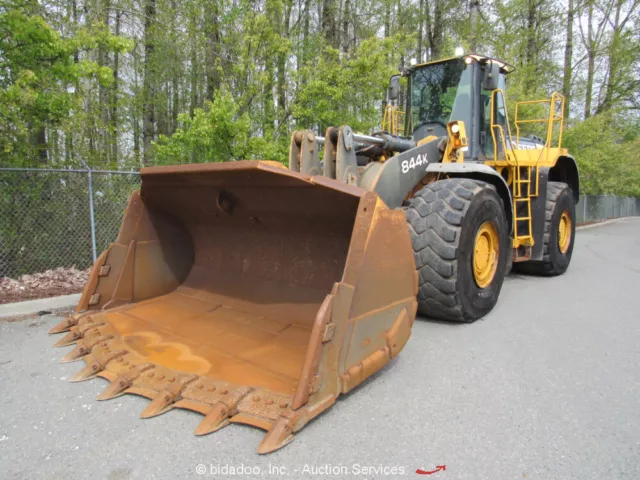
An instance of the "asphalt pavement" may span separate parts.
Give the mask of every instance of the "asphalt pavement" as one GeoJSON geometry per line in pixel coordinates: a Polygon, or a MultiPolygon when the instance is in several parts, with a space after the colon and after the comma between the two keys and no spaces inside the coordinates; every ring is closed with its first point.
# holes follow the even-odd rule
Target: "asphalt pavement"
{"type": "Polygon", "coordinates": [[[291,445],[264,457],[254,453],[265,432],[248,426],[232,425],[204,438],[192,435],[202,416],[179,409],[146,421],[138,417],[149,401],[131,394],[103,403],[94,399],[108,383],[101,379],[69,384],[68,380],[84,363],[57,364],[67,350],[50,348],[56,339],[46,332],[58,319],[48,317],[0,324],[0,479],[52,479],[313,478],[427,478],[437,480],[462,479],[640,479],[640,218],[627,219],[578,232],[572,264],[565,275],[552,279],[513,275],[506,279],[497,308],[483,320],[466,326],[417,319],[407,346],[395,361],[298,433],[291,445]],[[417,469],[436,473],[417,476],[417,469]]]}

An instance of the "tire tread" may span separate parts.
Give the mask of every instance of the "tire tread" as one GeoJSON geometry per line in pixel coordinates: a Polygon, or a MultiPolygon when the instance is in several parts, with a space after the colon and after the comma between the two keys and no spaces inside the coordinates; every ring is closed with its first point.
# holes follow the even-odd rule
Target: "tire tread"
{"type": "Polygon", "coordinates": [[[543,239],[543,257],[541,261],[527,261],[514,264],[514,269],[519,272],[529,274],[550,276],[556,275],[555,266],[552,261],[549,249],[551,234],[553,213],[554,213],[558,199],[564,190],[571,190],[567,183],[549,181],[547,187],[547,193],[545,205],[545,221],[543,239]]]}
{"type": "Polygon", "coordinates": [[[412,198],[406,212],[407,219],[414,249],[414,256],[419,275],[418,302],[418,310],[429,317],[463,322],[469,320],[466,316],[456,290],[458,269],[456,262],[463,220],[474,196],[484,189],[496,189],[493,185],[483,181],[461,178],[452,178],[438,181],[427,185],[412,198]]]}

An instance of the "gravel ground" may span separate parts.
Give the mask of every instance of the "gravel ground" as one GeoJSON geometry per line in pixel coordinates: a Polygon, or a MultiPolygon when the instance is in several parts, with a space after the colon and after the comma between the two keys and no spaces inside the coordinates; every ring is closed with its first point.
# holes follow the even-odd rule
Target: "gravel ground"
{"type": "Polygon", "coordinates": [[[0,324],[0,478],[26,479],[271,478],[390,478],[409,477],[443,479],[639,479],[640,470],[640,219],[628,219],[578,232],[573,264],[565,276],[550,279],[510,275],[505,283],[499,304],[487,318],[472,325],[455,325],[417,319],[411,339],[400,356],[386,368],[301,431],[289,446],[271,455],[258,456],[255,452],[264,432],[235,424],[205,438],[191,435],[201,418],[197,413],[178,410],[149,420],[138,419],[148,400],[130,395],[106,402],[94,400],[107,383],[100,379],[73,384],[66,380],[84,364],[57,364],[57,360],[69,349],[52,349],[55,339],[45,333],[58,320],[52,316],[0,324]],[[416,476],[416,469],[433,470],[441,464],[447,468],[429,476],[416,476]],[[248,475],[230,475],[231,468],[255,472],[248,475]]]}

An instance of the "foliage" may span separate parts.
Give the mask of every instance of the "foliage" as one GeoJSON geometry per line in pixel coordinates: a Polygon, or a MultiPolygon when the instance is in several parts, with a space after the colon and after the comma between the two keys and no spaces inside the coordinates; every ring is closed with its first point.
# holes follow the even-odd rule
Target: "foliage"
{"type": "MultiPolygon", "coordinates": [[[[633,192],[639,166],[631,154],[639,142],[633,133],[640,120],[640,42],[638,16],[639,0],[488,0],[481,2],[456,2],[452,0],[186,0],[3,0],[0,6],[0,166],[77,166],[80,159],[95,167],[129,169],[151,164],[234,160],[244,158],[286,159],[291,129],[310,129],[322,134],[327,126],[347,124],[367,134],[379,127],[388,77],[413,59],[419,62],[452,56],[456,46],[501,58],[517,68],[508,78],[508,111],[512,122],[515,101],[549,97],[553,91],[562,91],[566,101],[566,143],[581,163],[587,192],[633,192]]],[[[532,107],[527,115],[538,114],[532,107]]]]}
{"type": "Polygon", "coordinates": [[[239,115],[237,106],[228,92],[220,91],[215,94],[213,102],[206,102],[204,109],[197,108],[192,116],[181,114],[179,120],[183,126],[169,137],[161,135],[156,145],[156,157],[159,164],[218,162],[243,159],[270,159],[285,160],[285,152],[278,148],[277,144],[261,137],[250,136],[251,120],[248,112],[239,115]]]}
{"type": "Polygon", "coordinates": [[[109,85],[112,81],[112,73],[109,68],[89,60],[75,61],[73,56],[84,50],[101,48],[113,51],[125,51],[128,45],[127,41],[111,34],[104,28],[92,34],[85,30],[81,30],[72,38],[62,38],[40,15],[30,15],[18,7],[0,13],[0,66],[2,70],[0,77],[0,151],[13,165],[22,163],[35,155],[46,161],[47,153],[40,150],[42,141],[37,137],[35,142],[29,142],[45,125],[51,128],[60,127],[76,104],[73,93],[66,86],[75,85],[83,78],[94,80],[102,85],[109,85]]]}
{"type": "Polygon", "coordinates": [[[583,122],[578,123],[566,131],[563,143],[578,162],[580,170],[581,189],[583,194],[612,194],[634,196],[640,196],[640,162],[637,155],[640,150],[640,138],[638,127],[631,124],[615,112],[605,112],[591,117],[583,122]]]}
{"type": "Polygon", "coordinates": [[[296,123],[304,128],[318,126],[320,132],[330,125],[350,125],[354,130],[368,132],[380,124],[380,99],[388,84],[389,77],[396,72],[387,59],[391,56],[403,38],[399,36],[383,39],[371,38],[365,41],[347,58],[341,58],[338,50],[328,47],[318,63],[304,67],[299,74],[300,87],[292,112],[296,123]]]}

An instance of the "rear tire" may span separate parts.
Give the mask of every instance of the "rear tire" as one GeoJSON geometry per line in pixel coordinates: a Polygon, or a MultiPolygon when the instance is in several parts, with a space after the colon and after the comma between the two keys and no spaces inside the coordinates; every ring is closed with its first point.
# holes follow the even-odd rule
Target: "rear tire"
{"type": "Polygon", "coordinates": [[[511,253],[508,247],[508,233],[506,218],[502,201],[493,186],[485,182],[462,178],[454,178],[434,182],[423,187],[410,201],[406,214],[413,245],[415,261],[419,276],[418,311],[423,315],[438,319],[463,322],[473,322],[488,313],[496,304],[505,275],[507,258],[511,253]]]}
{"type": "Polygon", "coordinates": [[[566,183],[558,182],[548,182],[545,210],[544,243],[543,257],[542,261],[530,261],[515,263],[513,267],[515,271],[522,273],[549,276],[556,276],[565,272],[569,265],[573,250],[575,235],[575,205],[571,189],[566,183]]]}

